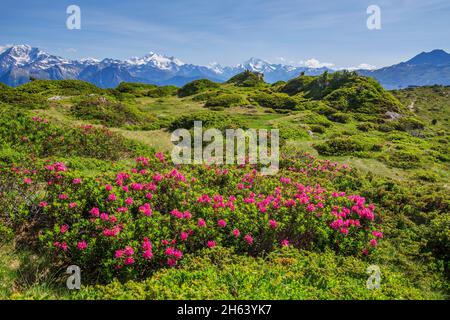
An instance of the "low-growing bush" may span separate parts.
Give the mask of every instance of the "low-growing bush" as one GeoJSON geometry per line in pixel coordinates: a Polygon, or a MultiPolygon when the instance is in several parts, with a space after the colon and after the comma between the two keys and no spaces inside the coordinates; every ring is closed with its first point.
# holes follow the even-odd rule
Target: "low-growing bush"
{"type": "Polygon", "coordinates": [[[236,117],[229,115],[222,114],[213,112],[203,112],[190,115],[185,115],[177,118],[168,125],[169,130],[173,131],[180,128],[189,129],[193,129],[195,121],[201,121],[203,128],[216,128],[220,130],[230,128],[241,128],[245,129],[248,128],[248,125],[240,119],[236,117]]]}
{"type": "Polygon", "coordinates": [[[205,106],[208,107],[223,107],[225,108],[233,106],[237,106],[241,105],[245,103],[245,100],[241,95],[237,94],[222,94],[215,96],[211,97],[206,101],[205,106]]]}
{"type": "Polygon", "coordinates": [[[76,80],[35,80],[19,86],[15,89],[19,92],[31,94],[35,96],[40,96],[48,98],[54,96],[73,96],[85,94],[100,94],[104,93],[104,90],[99,88],[92,84],[84,81],[76,80]]]}
{"type": "Polygon", "coordinates": [[[314,148],[318,151],[320,155],[331,156],[337,156],[352,155],[353,153],[367,150],[367,147],[363,143],[358,140],[349,138],[333,138],[328,140],[323,143],[314,145],[314,148]]]}
{"type": "Polygon", "coordinates": [[[235,86],[246,87],[259,87],[265,85],[263,74],[247,70],[243,72],[236,75],[229,79],[226,83],[229,84],[234,84],[235,86]]]}
{"type": "Polygon", "coordinates": [[[154,98],[158,98],[177,95],[179,88],[175,86],[170,85],[168,86],[159,86],[155,88],[152,88],[147,91],[146,96],[154,98]]]}
{"type": "Polygon", "coordinates": [[[419,167],[421,162],[421,159],[417,153],[411,150],[394,150],[385,154],[382,159],[389,165],[393,167],[405,169],[411,169],[419,167]]]}
{"type": "MultiPolygon", "coordinates": [[[[43,97],[38,95],[34,95],[28,92],[24,92],[17,89],[12,88],[0,82],[0,103],[7,105],[12,105],[19,108],[34,109],[39,109],[48,107],[48,101],[43,97]]],[[[2,108],[1,104],[0,108],[2,108]]]]}
{"type": "Polygon", "coordinates": [[[112,132],[106,128],[88,125],[70,128],[56,125],[43,118],[30,116],[25,112],[19,110],[12,109],[5,111],[0,119],[0,139],[4,148],[9,146],[14,152],[13,158],[18,157],[22,154],[26,154],[30,157],[35,156],[41,157],[58,156],[73,156],[90,157],[100,159],[116,160],[128,155],[133,154],[135,148],[138,148],[138,144],[124,139],[121,135],[112,132]]]}
{"type": "Polygon", "coordinates": [[[256,102],[263,107],[275,109],[275,110],[280,109],[297,110],[298,101],[294,98],[290,97],[286,94],[274,93],[271,94],[267,93],[261,92],[251,96],[251,99],[256,102]]]}
{"type": "Polygon", "coordinates": [[[356,125],[357,129],[363,132],[367,132],[378,129],[377,128],[377,125],[374,124],[370,122],[361,122],[356,125]]]}
{"type": "Polygon", "coordinates": [[[203,92],[211,89],[215,89],[220,87],[220,84],[211,81],[207,79],[202,79],[198,80],[195,80],[185,85],[181,88],[179,89],[178,94],[179,97],[184,97],[189,96],[203,92]]]}
{"type": "Polygon", "coordinates": [[[146,125],[155,120],[155,118],[142,112],[135,107],[121,102],[117,102],[102,96],[90,96],[85,98],[71,106],[70,111],[72,115],[79,119],[93,121],[111,127],[118,127],[128,125],[146,125]]]}
{"type": "Polygon", "coordinates": [[[379,228],[380,221],[374,211],[375,207],[359,195],[351,195],[335,190],[328,190],[318,184],[312,185],[303,184],[306,175],[296,170],[332,177],[338,168],[322,163],[318,172],[307,163],[281,168],[281,174],[274,176],[263,176],[250,166],[220,168],[204,166],[185,171],[181,171],[169,164],[160,152],[153,158],[138,157],[134,168],[96,177],[81,177],[61,162],[48,162],[28,168],[21,167],[3,168],[1,176],[15,183],[28,197],[15,219],[24,219],[41,226],[36,235],[53,261],[53,265],[74,264],[83,269],[85,281],[121,279],[140,279],[165,266],[175,266],[182,260],[184,255],[219,246],[234,248],[237,253],[260,256],[289,245],[296,248],[320,251],[331,250],[342,256],[352,255],[364,257],[373,253],[383,235],[379,228]]]}
{"type": "Polygon", "coordinates": [[[341,123],[346,123],[350,122],[351,118],[351,115],[347,114],[348,113],[337,112],[327,116],[328,119],[334,122],[341,123]]]}
{"type": "Polygon", "coordinates": [[[310,128],[312,132],[322,134],[326,132],[326,130],[324,126],[318,125],[311,125],[310,128]]]}

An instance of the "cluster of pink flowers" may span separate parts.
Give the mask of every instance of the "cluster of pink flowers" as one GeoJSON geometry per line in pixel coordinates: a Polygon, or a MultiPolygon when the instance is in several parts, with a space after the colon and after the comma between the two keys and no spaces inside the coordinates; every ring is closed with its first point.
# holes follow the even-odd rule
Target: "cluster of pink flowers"
{"type": "Polygon", "coordinates": [[[77,243],[77,248],[82,251],[83,250],[87,249],[87,245],[88,246],[86,241],[81,241],[77,243]]]}
{"type": "Polygon", "coordinates": [[[31,118],[33,119],[32,120],[36,122],[43,123],[48,123],[48,120],[40,117],[39,116],[35,116],[31,118]]]}
{"type": "Polygon", "coordinates": [[[123,249],[120,249],[116,250],[115,254],[115,258],[120,261],[117,265],[118,268],[121,268],[121,263],[126,266],[131,265],[135,263],[135,260],[133,256],[134,254],[134,250],[131,246],[127,246],[123,249]]]}
{"type": "Polygon", "coordinates": [[[139,211],[145,215],[146,216],[151,216],[152,212],[152,210],[149,203],[145,203],[145,204],[139,207],[139,211]]]}
{"type": "MultiPolygon", "coordinates": [[[[270,251],[275,247],[300,246],[304,243],[301,229],[318,233],[326,233],[326,239],[334,249],[341,244],[358,247],[353,252],[369,254],[383,237],[383,232],[375,230],[375,205],[366,203],[365,197],[328,191],[317,183],[313,184],[297,169],[282,171],[283,176],[264,178],[250,164],[239,169],[229,169],[213,166],[206,166],[196,170],[181,172],[180,167],[169,166],[163,154],[155,154],[154,158],[140,157],[136,159],[136,167],[112,176],[102,176],[95,180],[98,186],[92,198],[82,192],[91,184],[89,178],[74,178],[63,163],[45,163],[45,177],[50,176],[51,187],[57,191],[49,199],[43,198],[38,203],[45,214],[55,209],[67,215],[66,224],[61,225],[59,234],[54,234],[49,243],[68,254],[75,252],[79,255],[88,255],[96,251],[96,246],[106,246],[105,254],[120,268],[127,266],[140,269],[144,265],[151,268],[163,265],[175,266],[184,255],[202,247],[233,246],[237,250],[256,254],[270,251]],[[72,223],[73,215],[80,215],[87,218],[81,223],[72,223]],[[93,205],[85,208],[86,203],[93,205]]],[[[340,167],[331,162],[320,162],[313,160],[307,166],[307,171],[332,171],[340,167]]],[[[30,184],[39,182],[30,171],[17,169],[30,184]]]]}
{"type": "Polygon", "coordinates": [[[167,264],[170,266],[174,266],[178,263],[176,262],[181,259],[183,255],[182,251],[174,248],[172,247],[167,247],[165,250],[164,254],[167,256],[167,264]]]}
{"type": "Polygon", "coordinates": [[[146,236],[143,241],[142,248],[143,252],[142,256],[143,254],[144,259],[148,260],[152,258],[153,256],[152,249],[152,245],[150,241],[146,236]]]}

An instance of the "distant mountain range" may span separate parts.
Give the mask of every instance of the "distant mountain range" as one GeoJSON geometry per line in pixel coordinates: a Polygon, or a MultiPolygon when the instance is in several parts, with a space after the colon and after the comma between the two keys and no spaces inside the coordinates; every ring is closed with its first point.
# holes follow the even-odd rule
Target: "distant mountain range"
{"type": "Polygon", "coordinates": [[[434,50],[430,52],[422,52],[406,62],[402,62],[398,64],[374,70],[358,70],[356,71],[362,75],[372,77],[376,79],[387,89],[391,89],[402,88],[410,86],[441,85],[450,85],[450,54],[449,54],[443,50],[434,50]]]}
{"type": "MultiPolygon", "coordinates": [[[[50,54],[37,48],[26,45],[14,45],[0,53],[0,82],[12,86],[16,86],[30,81],[30,77],[41,79],[76,79],[83,80],[104,88],[115,87],[121,82],[138,82],[162,85],[174,85],[181,86],[195,79],[206,78],[218,82],[222,82],[239,73],[248,70],[264,73],[265,80],[272,83],[281,80],[287,80],[297,76],[302,72],[307,75],[318,75],[326,71],[331,72],[335,71],[325,67],[319,68],[302,67],[271,63],[254,57],[239,65],[222,67],[218,64],[212,64],[208,66],[201,66],[185,63],[174,57],[170,57],[151,52],[143,57],[134,57],[123,61],[108,58],[101,60],[92,59],[70,60],[50,54]]],[[[418,86],[435,84],[450,85],[450,55],[442,50],[435,50],[427,53],[423,52],[410,60],[392,66],[374,70],[355,70],[360,74],[376,78],[386,89],[400,88],[414,85],[418,86]]]]}

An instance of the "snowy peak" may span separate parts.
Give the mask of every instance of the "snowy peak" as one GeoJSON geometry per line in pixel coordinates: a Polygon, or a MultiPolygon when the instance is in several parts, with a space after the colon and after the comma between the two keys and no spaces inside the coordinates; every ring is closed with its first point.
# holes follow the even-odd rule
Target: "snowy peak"
{"type": "Polygon", "coordinates": [[[185,64],[185,63],[178,59],[174,57],[170,57],[152,52],[142,57],[133,57],[125,61],[127,64],[138,66],[149,65],[162,70],[170,70],[181,66],[185,64]]]}
{"type": "Polygon", "coordinates": [[[412,65],[428,64],[437,66],[439,65],[450,64],[450,54],[441,49],[437,49],[429,52],[422,52],[406,62],[407,64],[412,65]]]}
{"type": "Polygon", "coordinates": [[[69,61],[59,57],[51,55],[37,48],[26,45],[15,45],[10,47],[3,51],[0,55],[0,63],[6,63],[11,66],[20,67],[33,64],[37,66],[46,67],[46,66],[50,67],[59,64],[69,63],[69,61]]]}
{"type": "Polygon", "coordinates": [[[268,62],[264,60],[252,57],[241,65],[244,68],[251,71],[256,72],[264,73],[271,72],[276,69],[276,67],[268,62]]]}

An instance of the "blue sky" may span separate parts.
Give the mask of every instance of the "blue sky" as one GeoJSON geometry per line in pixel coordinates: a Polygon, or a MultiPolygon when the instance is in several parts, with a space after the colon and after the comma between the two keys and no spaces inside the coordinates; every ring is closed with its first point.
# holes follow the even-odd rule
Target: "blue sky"
{"type": "Polygon", "coordinates": [[[364,63],[379,67],[393,64],[407,59],[418,53],[438,48],[450,51],[450,0],[444,0],[271,0],[166,0],[162,1],[146,0],[137,1],[71,0],[2,0],[0,18],[0,46],[11,44],[28,44],[42,48],[48,52],[70,58],[94,57],[99,58],[109,57],[123,59],[133,56],[141,56],[151,51],[175,56],[186,62],[204,65],[214,61],[224,65],[237,64],[253,56],[273,62],[294,63],[331,63],[338,67],[357,66],[364,63]],[[72,3],[81,7],[81,30],[67,30],[66,25],[66,7],[72,3]],[[366,26],[367,15],[366,10],[371,3],[381,7],[382,30],[368,30],[366,26]]]}

